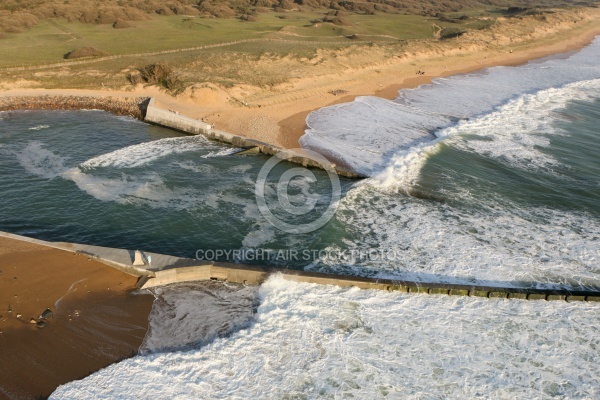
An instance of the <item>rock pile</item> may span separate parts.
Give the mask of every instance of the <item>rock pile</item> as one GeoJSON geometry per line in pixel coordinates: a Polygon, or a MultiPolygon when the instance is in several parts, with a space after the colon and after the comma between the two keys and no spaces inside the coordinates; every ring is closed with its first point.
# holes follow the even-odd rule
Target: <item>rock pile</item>
{"type": "Polygon", "coordinates": [[[125,98],[101,97],[63,96],[24,96],[22,97],[0,97],[0,111],[23,110],[66,110],[99,109],[112,113],[116,115],[129,116],[142,120],[144,119],[147,105],[149,98],[143,97],[133,98],[129,99],[125,98]]]}

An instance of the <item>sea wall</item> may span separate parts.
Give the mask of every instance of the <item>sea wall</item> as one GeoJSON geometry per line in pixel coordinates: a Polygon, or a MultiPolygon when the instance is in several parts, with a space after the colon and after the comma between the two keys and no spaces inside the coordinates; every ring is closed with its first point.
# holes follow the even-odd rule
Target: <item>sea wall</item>
{"type": "Polygon", "coordinates": [[[287,280],[307,283],[333,285],[344,287],[356,287],[362,289],[369,289],[435,295],[449,295],[474,297],[535,300],[591,301],[600,302],[600,291],[590,290],[544,289],[477,285],[469,285],[407,281],[358,277],[271,268],[263,268],[255,266],[223,263],[205,263],[201,265],[157,271],[142,284],[144,289],[176,283],[195,281],[203,281],[214,280],[240,284],[251,285],[260,284],[272,274],[280,274],[287,280]]]}
{"type": "Polygon", "coordinates": [[[70,96],[57,96],[46,95],[42,96],[16,96],[0,97],[0,111],[25,110],[71,110],[94,109],[103,110],[117,115],[128,116],[143,120],[147,105],[150,99],[146,97],[128,98],[106,97],[70,96]]]}
{"type": "Polygon", "coordinates": [[[271,274],[280,274],[286,279],[291,281],[368,289],[420,294],[465,296],[474,297],[532,300],[592,301],[600,303],[600,289],[592,288],[586,290],[565,288],[555,289],[539,289],[531,287],[512,287],[506,282],[496,282],[485,284],[474,284],[470,285],[371,278],[264,267],[252,265],[214,262],[206,262],[155,253],[143,252],[145,261],[152,257],[152,262],[144,265],[134,266],[134,251],[130,250],[61,242],[48,242],[0,231],[0,236],[16,240],[20,240],[83,255],[126,273],[138,277],[138,287],[145,289],[176,283],[213,280],[248,285],[258,285],[265,281],[271,274]]]}
{"type": "Polygon", "coordinates": [[[76,96],[59,96],[49,95],[33,96],[14,96],[0,97],[0,111],[29,110],[71,110],[94,109],[103,110],[116,115],[129,116],[146,122],[176,130],[189,134],[202,135],[210,139],[245,149],[252,148],[265,155],[275,155],[293,163],[300,164],[304,166],[330,170],[341,176],[352,178],[364,178],[364,176],[343,168],[333,165],[323,165],[301,151],[286,149],[263,142],[212,128],[210,124],[156,106],[154,98],[142,97],[133,98],[76,96]]]}
{"type": "Polygon", "coordinates": [[[303,154],[301,151],[286,149],[263,142],[212,128],[210,124],[188,117],[172,111],[163,109],[157,106],[154,99],[151,99],[146,108],[145,121],[153,124],[178,130],[189,134],[202,135],[210,139],[229,144],[241,148],[255,148],[261,153],[268,155],[275,155],[285,159],[290,162],[300,164],[306,167],[312,167],[324,169],[327,168],[339,175],[351,178],[363,178],[365,177],[352,171],[338,167],[333,164],[325,166],[311,158],[308,154],[303,154]]]}

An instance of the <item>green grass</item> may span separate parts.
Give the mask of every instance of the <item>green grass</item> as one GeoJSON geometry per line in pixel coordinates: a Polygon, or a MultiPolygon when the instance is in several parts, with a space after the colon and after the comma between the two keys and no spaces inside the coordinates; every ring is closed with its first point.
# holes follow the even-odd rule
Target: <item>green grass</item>
{"type": "Polygon", "coordinates": [[[431,38],[433,33],[431,21],[426,17],[411,15],[385,14],[378,14],[374,15],[353,15],[348,18],[353,23],[352,30],[359,35],[388,35],[402,40],[415,39],[431,38]]]}
{"type": "MultiPolygon", "coordinates": [[[[158,16],[148,21],[135,22],[133,28],[115,30],[109,25],[99,25],[53,20],[46,21],[23,33],[10,35],[0,41],[0,67],[47,64],[61,62],[65,53],[83,47],[94,47],[120,57],[77,65],[67,63],[60,68],[9,71],[0,69],[4,81],[28,80],[46,88],[66,87],[88,89],[103,87],[116,89],[128,86],[127,74],[133,70],[158,62],[168,63],[174,69],[185,86],[200,82],[210,82],[227,87],[239,84],[247,84],[262,87],[271,87],[285,82],[291,78],[290,72],[304,76],[320,70],[309,61],[318,58],[319,50],[344,50],[344,55],[360,59],[370,44],[379,45],[388,55],[398,54],[410,39],[433,39],[433,26],[435,22],[443,28],[454,26],[469,29],[468,24],[443,23],[435,19],[412,15],[388,14],[362,15],[354,14],[344,17],[350,24],[341,26],[330,23],[313,23],[323,17],[327,9],[312,12],[260,13],[256,22],[243,22],[235,18],[226,19],[172,16],[158,16]],[[192,48],[248,39],[263,39],[225,46],[155,55],[147,53],[192,48]]],[[[328,68],[344,68],[333,63],[328,68]]],[[[479,24],[476,19],[466,23],[479,24]]]]}
{"type": "Polygon", "coordinates": [[[149,21],[134,22],[135,27],[126,29],[115,29],[108,25],[86,24],[61,20],[46,21],[23,33],[10,35],[0,41],[0,66],[34,65],[61,61],[65,53],[86,46],[95,47],[114,55],[141,53],[187,48],[246,39],[273,38],[310,42],[321,41],[348,41],[348,45],[352,44],[351,40],[339,37],[353,34],[374,36],[366,39],[376,41],[389,41],[389,38],[377,37],[377,35],[387,35],[400,39],[428,38],[432,36],[431,22],[424,17],[403,15],[384,14],[370,15],[352,15],[348,18],[352,25],[346,26],[338,26],[328,23],[323,23],[316,27],[310,22],[323,16],[323,10],[309,13],[286,13],[286,19],[278,18],[284,14],[272,12],[260,14],[257,22],[243,22],[237,19],[195,18],[188,18],[180,16],[156,17],[149,21]],[[290,35],[279,33],[283,29],[296,35],[290,35]]]}
{"type": "Polygon", "coordinates": [[[294,26],[285,30],[310,40],[308,38],[315,38],[319,40],[330,38],[337,38],[354,34],[366,36],[372,36],[369,40],[390,40],[381,36],[390,36],[400,40],[429,38],[432,37],[432,32],[431,23],[424,17],[411,15],[389,14],[361,15],[354,14],[344,17],[351,23],[348,25],[340,26],[329,23],[319,23],[318,26],[312,25],[298,27],[294,26]]]}

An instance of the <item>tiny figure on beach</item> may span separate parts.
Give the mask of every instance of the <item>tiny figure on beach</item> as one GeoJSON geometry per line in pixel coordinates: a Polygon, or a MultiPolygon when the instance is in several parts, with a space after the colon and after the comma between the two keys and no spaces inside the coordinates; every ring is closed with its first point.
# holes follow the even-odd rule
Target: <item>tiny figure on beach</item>
{"type": "Polygon", "coordinates": [[[214,131],[215,127],[215,124],[214,123],[211,125],[211,129],[213,129],[214,131]]]}
{"type": "Polygon", "coordinates": [[[147,259],[148,261],[148,266],[151,267],[152,265],[152,259],[151,255],[148,255],[147,259]]]}

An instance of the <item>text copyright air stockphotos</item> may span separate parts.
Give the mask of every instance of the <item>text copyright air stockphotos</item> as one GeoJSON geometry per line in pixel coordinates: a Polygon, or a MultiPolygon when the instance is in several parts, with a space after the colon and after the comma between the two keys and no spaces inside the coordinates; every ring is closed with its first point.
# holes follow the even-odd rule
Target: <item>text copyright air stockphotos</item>
{"type": "MultiPolygon", "coordinates": [[[[301,234],[312,232],[322,227],[329,222],[336,212],[341,195],[341,184],[333,166],[325,157],[313,151],[305,149],[291,149],[270,158],[264,165],[258,175],[255,187],[255,195],[258,209],[268,222],[278,229],[288,233],[301,234]],[[287,169],[279,176],[279,180],[275,183],[273,178],[268,176],[280,162],[298,156],[300,153],[303,157],[309,159],[326,171],[329,182],[327,191],[331,191],[326,195],[315,192],[313,187],[318,187],[322,190],[326,179],[319,173],[319,178],[309,169],[305,167],[295,167],[287,169]]],[[[273,171],[273,175],[277,172],[273,171]]]]}

